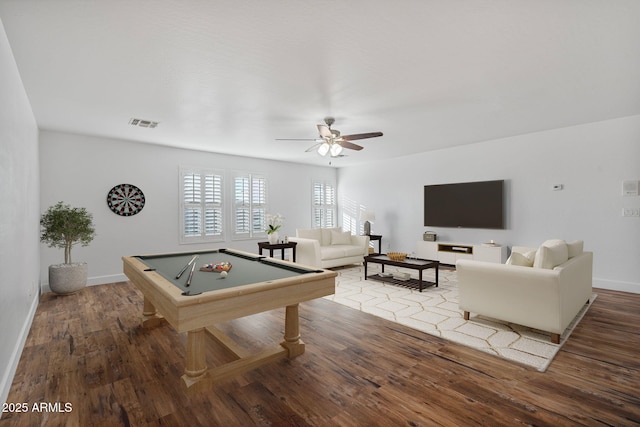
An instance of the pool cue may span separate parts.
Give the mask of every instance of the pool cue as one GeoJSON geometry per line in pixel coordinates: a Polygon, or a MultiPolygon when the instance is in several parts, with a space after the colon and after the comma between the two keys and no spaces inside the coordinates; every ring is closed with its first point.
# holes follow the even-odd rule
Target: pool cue
{"type": "MultiPolygon", "coordinates": [[[[186,283],[186,287],[189,287],[191,283],[196,265],[195,261],[193,264],[190,272],[186,283]]],[[[197,259],[197,256],[196,257],[197,259]]]]}
{"type": "Polygon", "coordinates": [[[192,258],[182,269],[176,276],[175,279],[179,279],[182,275],[187,269],[199,256],[200,255],[194,255],[192,258]]]}

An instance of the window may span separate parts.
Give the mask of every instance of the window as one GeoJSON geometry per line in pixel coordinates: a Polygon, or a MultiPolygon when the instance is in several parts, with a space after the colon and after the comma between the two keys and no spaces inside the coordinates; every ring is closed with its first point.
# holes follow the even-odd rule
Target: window
{"type": "Polygon", "coordinates": [[[336,227],[336,214],[337,216],[335,187],[332,183],[322,182],[313,182],[312,187],[312,226],[315,228],[327,228],[336,227]]]}
{"type": "Polygon", "coordinates": [[[234,217],[233,221],[234,237],[239,239],[248,238],[261,237],[266,235],[267,219],[267,178],[261,175],[246,173],[242,173],[235,176],[233,185],[234,199],[234,217]]]}
{"type": "Polygon", "coordinates": [[[223,175],[220,171],[185,169],[181,169],[181,243],[224,241],[223,175]]]}

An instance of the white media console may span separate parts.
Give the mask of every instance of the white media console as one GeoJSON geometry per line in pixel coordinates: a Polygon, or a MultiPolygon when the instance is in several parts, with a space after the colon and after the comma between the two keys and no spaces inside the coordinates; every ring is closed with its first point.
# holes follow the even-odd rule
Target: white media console
{"type": "Polygon", "coordinates": [[[418,258],[436,260],[444,264],[455,265],[457,260],[462,259],[470,259],[489,262],[502,263],[506,262],[507,252],[507,247],[505,246],[486,244],[475,244],[433,241],[427,241],[419,240],[417,244],[416,254],[418,258]]]}

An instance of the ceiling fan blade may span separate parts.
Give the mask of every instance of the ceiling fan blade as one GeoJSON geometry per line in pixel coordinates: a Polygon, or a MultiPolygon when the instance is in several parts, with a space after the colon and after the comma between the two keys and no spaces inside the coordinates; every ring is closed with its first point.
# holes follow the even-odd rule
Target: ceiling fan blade
{"type": "Polygon", "coordinates": [[[321,145],[325,142],[323,141],[324,142],[319,142],[308,148],[305,152],[310,152],[315,150],[321,145]]]}
{"type": "Polygon", "coordinates": [[[289,139],[283,138],[277,138],[274,140],[279,141],[314,141],[318,142],[318,138],[307,138],[309,139],[293,138],[289,139]]]}
{"type": "Polygon", "coordinates": [[[364,139],[378,137],[383,136],[383,132],[372,132],[370,133],[355,134],[349,135],[345,135],[341,137],[343,140],[347,141],[364,139]]]}
{"type": "Polygon", "coordinates": [[[332,138],[333,135],[332,135],[331,131],[328,126],[320,124],[317,125],[317,126],[319,133],[322,138],[332,138]]]}
{"type": "Polygon", "coordinates": [[[363,147],[359,145],[343,140],[343,141],[338,142],[342,147],[347,149],[356,150],[358,151],[363,149],[363,147]]]}

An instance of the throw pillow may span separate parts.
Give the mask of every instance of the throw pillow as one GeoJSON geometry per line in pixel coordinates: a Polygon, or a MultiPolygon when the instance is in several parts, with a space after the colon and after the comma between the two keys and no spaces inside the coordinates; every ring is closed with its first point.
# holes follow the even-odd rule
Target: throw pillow
{"type": "Polygon", "coordinates": [[[539,268],[552,269],[568,260],[568,250],[566,242],[563,240],[554,239],[545,241],[536,252],[535,259],[533,267],[539,268]]]}
{"type": "Polygon", "coordinates": [[[525,253],[513,252],[505,264],[513,265],[529,267],[533,267],[536,252],[534,251],[525,253]]]}
{"type": "Polygon", "coordinates": [[[568,258],[572,258],[582,253],[583,251],[584,242],[581,240],[576,240],[578,241],[570,242],[572,243],[567,242],[568,252],[568,258]]]}
{"type": "Polygon", "coordinates": [[[351,243],[351,236],[350,232],[341,232],[332,230],[331,233],[331,244],[334,245],[350,245],[351,243]]]}
{"type": "Polygon", "coordinates": [[[544,246],[540,246],[536,253],[534,264],[533,266],[536,268],[548,269],[552,269],[555,267],[553,264],[551,252],[549,247],[544,246]]]}
{"type": "Polygon", "coordinates": [[[323,228],[321,229],[322,233],[322,237],[320,241],[320,246],[328,246],[332,245],[332,237],[333,232],[342,232],[342,228],[338,227],[333,227],[335,228],[323,228]]]}
{"type": "Polygon", "coordinates": [[[296,236],[302,238],[312,239],[320,241],[322,236],[321,233],[322,230],[318,228],[319,229],[297,229],[296,232],[296,236]]]}

